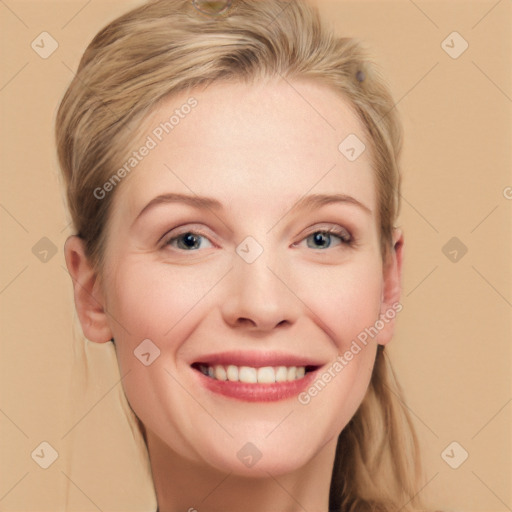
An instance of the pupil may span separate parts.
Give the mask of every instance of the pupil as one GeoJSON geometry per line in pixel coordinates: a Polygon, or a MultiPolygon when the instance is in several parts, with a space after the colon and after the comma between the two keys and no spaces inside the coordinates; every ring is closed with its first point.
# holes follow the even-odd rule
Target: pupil
{"type": "Polygon", "coordinates": [[[327,241],[327,237],[326,234],[322,233],[316,233],[314,239],[315,237],[315,243],[318,245],[325,245],[327,241]]]}
{"type": "Polygon", "coordinates": [[[187,247],[192,247],[196,245],[196,236],[190,233],[186,233],[188,234],[185,234],[184,239],[185,245],[189,246],[187,247]]]}

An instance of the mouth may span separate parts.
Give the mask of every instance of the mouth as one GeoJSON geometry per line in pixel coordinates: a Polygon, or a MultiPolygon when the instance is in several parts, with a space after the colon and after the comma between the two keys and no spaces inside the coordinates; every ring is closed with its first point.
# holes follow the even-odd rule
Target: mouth
{"type": "Polygon", "coordinates": [[[317,370],[318,366],[311,365],[303,366],[265,366],[261,367],[245,366],[238,366],[233,364],[225,365],[211,365],[204,363],[194,363],[192,367],[207,377],[219,381],[240,382],[250,384],[270,384],[284,382],[292,382],[296,380],[304,378],[306,374],[317,370]]]}
{"type": "Polygon", "coordinates": [[[257,353],[238,352],[212,355],[204,357],[190,365],[202,385],[211,392],[227,397],[244,401],[255,401],[262,402],[282,400],[296,396],[308,386],[316,377],[322,365],[299,357],[257,353]]]}

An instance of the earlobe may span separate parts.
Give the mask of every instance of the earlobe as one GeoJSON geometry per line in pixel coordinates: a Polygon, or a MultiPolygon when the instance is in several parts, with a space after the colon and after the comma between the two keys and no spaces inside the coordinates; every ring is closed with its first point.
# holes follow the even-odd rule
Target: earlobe
{"type": "Polygon", "coordinates": [[[379,344],[386,345],[391,339],[394,333],[395,317],[397,312],[401,311],[402,307],[400,303],[401,293],[402,264],[404,240],[403,233],[399,228],[395,228],[393,234],[392,248],[387,260],[383,266],[383,286],[381,299],[380,318],[384,326],[379,334],[378,341],[379,344]]]}
{"type": "Polygon", "coordinates": [[[102,294],[98,275],[89,262],[85,254],[84,243],[80,237],[74,235],[67,238],[64,249],[66,265],[73,282],[75,306],[85,337],[94,342],[103,343],[111,340],[113,336],[109,326],[108,319],[102,294]]]}

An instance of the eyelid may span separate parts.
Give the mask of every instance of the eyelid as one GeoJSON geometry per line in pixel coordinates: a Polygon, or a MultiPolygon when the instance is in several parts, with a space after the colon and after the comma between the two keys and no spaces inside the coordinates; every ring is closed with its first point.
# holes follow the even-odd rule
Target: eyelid
{"type": "Polygon", "coordinates": [[[349,241],[353,241],[354,238],[350,230],[340,225],[336,224],[321,223],[308,228],[305,234],[301,235],[300,241],[317,232],[326,232],[340,236],[342,239],[344,234],[348,235],[349,241]]]}

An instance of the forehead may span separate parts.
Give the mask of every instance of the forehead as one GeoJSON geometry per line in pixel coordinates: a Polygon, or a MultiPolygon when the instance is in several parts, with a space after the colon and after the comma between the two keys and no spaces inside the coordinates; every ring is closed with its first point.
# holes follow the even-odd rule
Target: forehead
{"type": "Polygon", "coordinates": [[[195,89],[167,98],[145,119],[143,135],[134,145],[134,151],[145,145],[151,146],[118,190],[124,201],[118,207],[139,210],[156,195],[167,192],[176,192],[212,196],[231,204],[241,197],[245,206],[270,209],[279,202],[290,203],[307,193],[343,193],[353,195],[374,210],[375,199],[374,180],[370,160],[370,144],[362,123],[348,102],[328,86],[308,80],[279,79],[255,84],[218,82],[201,89],[195,89]],[[359,153],[366,146],[365,150],[354,160],[354,152],[359,153]],[[354,147],[354,151],[346,152],[347,148],[354,147]]]}

